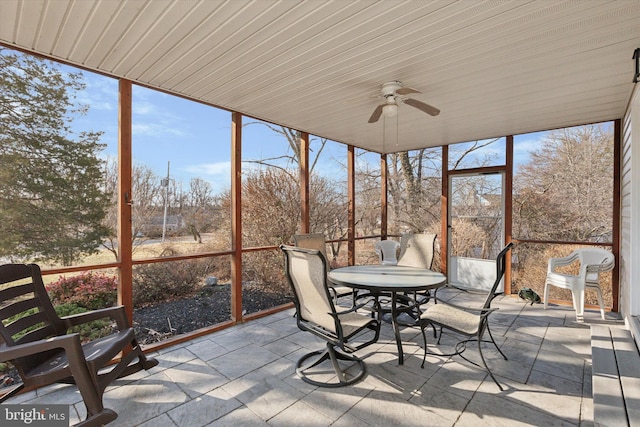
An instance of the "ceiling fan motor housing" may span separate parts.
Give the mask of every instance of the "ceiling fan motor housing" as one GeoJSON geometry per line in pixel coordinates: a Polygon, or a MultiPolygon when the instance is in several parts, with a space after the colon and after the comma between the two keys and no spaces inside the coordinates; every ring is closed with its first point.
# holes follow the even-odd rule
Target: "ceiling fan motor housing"
{"type": "Polygon", "coordinates": [[[368,123],[376,123],[382,114],[388,117],[397,115],[399,103],[406,104],[432,116],[437,116],[440,112],[440,110],[430,105],[416,99],[404,97],[406,95],[416,93],[422,93],[419,91],[406,86],[400,81],[394,80],[382,84],[381,89],[381,93],[385,100],[383,104],[378,105],[370,117],[368,123]]]}
{"type": "Polygon", "coordinates": [[[402,83],[398,81],[392,81],[383,84],[381,90],[382,95],[385,97],[391,96],[395,95],[397,90],[403,87],[402,83]]]}

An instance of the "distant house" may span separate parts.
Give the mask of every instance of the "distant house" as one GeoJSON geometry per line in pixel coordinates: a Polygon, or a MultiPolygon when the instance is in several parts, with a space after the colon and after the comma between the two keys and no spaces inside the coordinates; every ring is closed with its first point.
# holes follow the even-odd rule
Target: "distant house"
{"type": "MultiPolygon", "coordinates": [[[[149,218],[147,222],[142,225],[141,231],[146,237],[161,236],[163,232],[164,216],[162,215],[157,215],[149,218]]],[[[166,218],[165,233],[175,234],[185,227],[186,224],[181,215],[167,215],[166,218]]]]}

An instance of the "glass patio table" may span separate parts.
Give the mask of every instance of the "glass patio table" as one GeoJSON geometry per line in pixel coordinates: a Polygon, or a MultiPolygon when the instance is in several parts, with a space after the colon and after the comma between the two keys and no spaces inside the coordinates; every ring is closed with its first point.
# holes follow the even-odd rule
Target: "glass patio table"
{"type": "Polygon", "coordinates": [[[405,361],[397,316],[399,312],[407,311],[414,308],[419,310],[417,303],[412,307],[399,309],[397,305],[397,293],[410,293],[440,288],[446,283],[446,277],[441,273],[426,269],[406,266],[378,265],[361,265],[332,269],[328,276],[332,283],[358,289],[367,290],[374,296],[391,295],[391,316],[398,352],[400,366],[405,361]]]}

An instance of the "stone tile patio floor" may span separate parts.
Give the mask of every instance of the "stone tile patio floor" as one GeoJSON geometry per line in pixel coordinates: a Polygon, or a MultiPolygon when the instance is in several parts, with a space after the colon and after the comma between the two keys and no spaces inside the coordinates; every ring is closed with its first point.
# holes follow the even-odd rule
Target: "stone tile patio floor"
{"type": "MultiPolygon", "coordinates": [[[[405,363],[399,366],[391,325],[384,323],[379,342],[357,352],[366,362],[368,374],[362,382],[352,386],[333,389],[314,387],[302,381],[295,373],[295,363],[301,355],[325,346],[319,339],[297,328],[292,310],[287,310],[153,353],[160,362],[156,368],[115,382],[105,393],[105,406],[113,409],[120,415],[110,426],[194,427],[199,426],[413,426],[592,426],[590,323],[619,323],[615,313],[607,313],[607,321],[602,321],[597,310],[585,310],[585,323],[576,323],[572,307],[532,305],[513,297],[498,297],[491,306],[500,308],[491,317],[491,330],[509,360],[505,361],[490,345],[483,347],[487,361],[505,390],[501,392],[485,371],[459,357],[428,356],[424,369],[420,368],[423,351],[419,328],[404,327],[402,331],[405,363]]],[[[79,394],[74,386],[56,385],[19,395],[6,403],[71,404],[71,424],[76,423],[86,412],[79,394]]],[[[464,304],[479,297],[444,287],[438,293],[438,298],[464,304]]],[[[434,347],[433,332],[426,332],[431,350],[447,352],[456,341],[454,335],[445,335],[440,346],[434,347]]],[[[479,361],[474,343],[465,353],[470,359],[479,361]]]]}

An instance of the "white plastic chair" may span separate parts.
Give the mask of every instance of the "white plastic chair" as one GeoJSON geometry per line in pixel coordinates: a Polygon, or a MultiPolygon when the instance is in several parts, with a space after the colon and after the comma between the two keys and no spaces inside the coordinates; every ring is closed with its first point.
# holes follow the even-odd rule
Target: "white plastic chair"
{"type": "Polygon", "coordinates": [[[385,265],[397,265],[398,261],[397,257],[397,253],[400,246],[400,243],[394,240],[382,240],[377,243],[375,247],[375,251],[379,256],[380,260],[380,264],[385,265]]]}
{"type": "Polygon", "coordinates": [[[598,248],[581,248],[571,253],[568,257],[552,258],[549,260],[544,292],[544,308],[547,309],[548,301],[549,285],[554,286],[572,291],[573,306],[576,311],[576,317],[577,321],[583,321],[584,311],[584,294],[586,288],[591,289],[596,291],[602,319],[605,319],[603,298],[601,289],[599,283],[599,274],[605,272],[612,270],[615,264],[615,259],[613,254],[606,250],[598,248]],[[575,262],[579,262],[580,268],[578,275],[564,274],[556,271],[557,267],[567,266],[575,262]]]}

